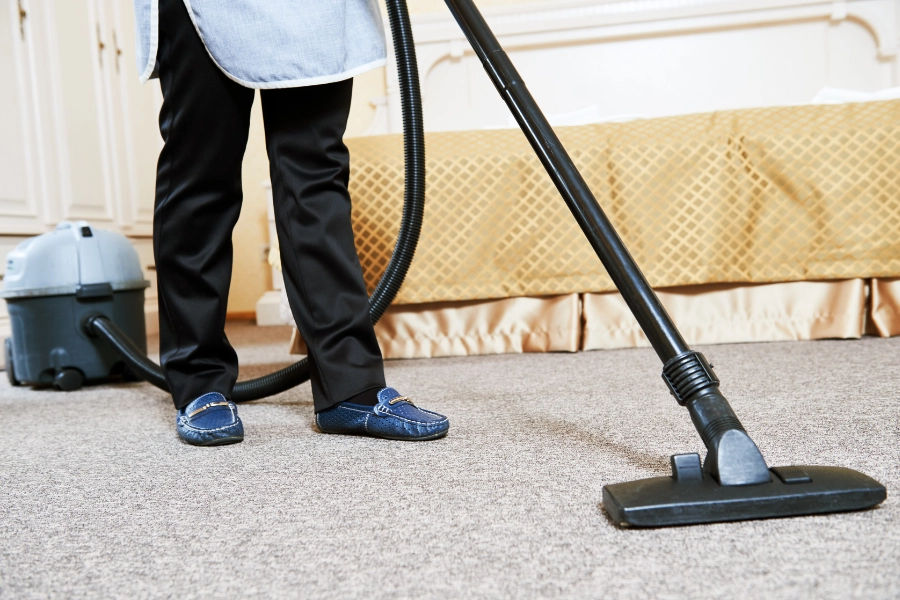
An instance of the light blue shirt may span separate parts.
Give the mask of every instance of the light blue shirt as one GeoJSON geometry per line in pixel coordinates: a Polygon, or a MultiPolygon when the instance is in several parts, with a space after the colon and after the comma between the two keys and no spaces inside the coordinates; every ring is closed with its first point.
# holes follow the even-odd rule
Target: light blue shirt
{"type": "MultiPolygon", "coordinates": [[[[183,0],[198,33],[213,61],[231,79],[247,87],[261,89],[297,87],[323,84],[344,80],[386,63],[384,29],[376,0],[183,0]]],[[[158,0],[134,0],[136,27],[136,53],[141,82],[156,76],[156,57],[158,45],[158,0]]]]}

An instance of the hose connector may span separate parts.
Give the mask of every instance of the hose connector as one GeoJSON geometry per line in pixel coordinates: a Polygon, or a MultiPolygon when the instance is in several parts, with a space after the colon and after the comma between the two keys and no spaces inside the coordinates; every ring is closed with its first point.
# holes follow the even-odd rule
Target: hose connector
{"type": "Polygon", "coordinates": [[[90,338],[97,338],[101,336],[95,327],[95,322],[99,319],[108,317],[98,312],[88,312],[82,316],[80,323],[81,331],[90,338]]]}
{"type": "Polygon", "coordinates": [[[692,397],[709,388],[718,387],[719,381],[713,372],[712,367],[701,352],[691,351],[679,355],[667,362],[664,366],[662,376],[679,405],[684,406],[692,397]]]}

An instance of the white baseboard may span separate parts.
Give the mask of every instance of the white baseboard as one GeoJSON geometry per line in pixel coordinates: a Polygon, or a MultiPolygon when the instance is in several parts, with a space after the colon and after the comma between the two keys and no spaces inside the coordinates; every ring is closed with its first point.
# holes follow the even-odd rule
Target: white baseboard
{"type": "Polygon", "coordinates": [[[256,324],[259,326],[282,326],[286,324],[282,321],[280,311],[281,299],[281,292],[277,290],[272,290],[265,293],[258,301],[256,305],[256,324]]]}

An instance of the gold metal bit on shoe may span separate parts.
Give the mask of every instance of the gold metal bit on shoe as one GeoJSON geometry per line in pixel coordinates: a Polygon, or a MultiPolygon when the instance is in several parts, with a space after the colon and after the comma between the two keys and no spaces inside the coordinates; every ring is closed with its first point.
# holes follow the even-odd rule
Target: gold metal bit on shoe
{"type": "Polygon", "coordinates": [[[229,402],[215,402],[206,405],[194,411],[188,415],[188,418],[191,418],[196,415],[212,407],[221,406],[229,406],[229,402]]]}

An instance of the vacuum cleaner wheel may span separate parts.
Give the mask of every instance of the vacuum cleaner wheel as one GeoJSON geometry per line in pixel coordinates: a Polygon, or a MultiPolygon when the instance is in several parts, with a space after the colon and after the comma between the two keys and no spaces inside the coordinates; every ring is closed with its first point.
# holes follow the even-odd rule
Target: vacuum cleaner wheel
{"type": "Polygon", "coordinates": [[[64,391],[73,391],[81,388],[84,380],[83,375],[77,369],[67,368],[56,373],[53,379],[53,385],[57,390],[64,391]]]}
{"type": "Polygon", "coordinates": [[[12,342],[10,338],[5,338],[4,349],[5,361],[7,376],[11,386],[20,386],[21,382],[17,380],[15,375],[13,359],[12,342]]]}

